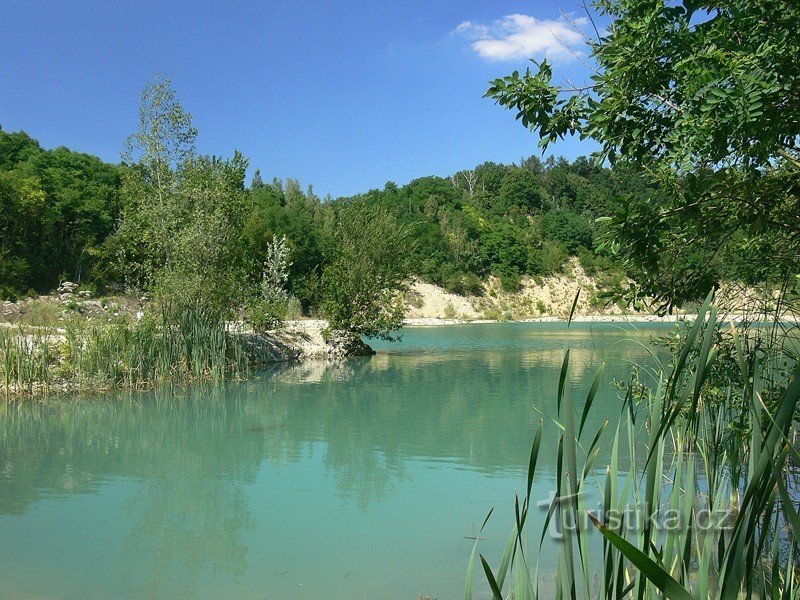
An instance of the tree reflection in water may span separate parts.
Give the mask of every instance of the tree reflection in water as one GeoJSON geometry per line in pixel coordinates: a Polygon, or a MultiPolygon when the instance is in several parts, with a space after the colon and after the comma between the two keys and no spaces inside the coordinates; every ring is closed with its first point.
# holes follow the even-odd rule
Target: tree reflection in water
{"type": "MultiPolygon", "coordinates": [[[[204,595],[203,583],[220,574],[237,581],[265,569],[263,564],[252,564],[255,543],[284,544],[286,539],[252,540],[267,515],[273,524],[321,517],[298,514],[293,494],[306,492],[287,488],[284,479],[277,479],[260,492],[256,481],[304,464],[312,482],[330,478],[340,503],[351,504],[362,513],[399,495],[411,493],[421,465],[436,465],[443,469],[463,469],[487,477],[523,474],[533,425],[543,414],[552,414],[562,352],[550,343],[534,349],[403,352],[338,363],[313,362],[274,366],[253,381],[222,386],[162,389],[145,393],[40,403],[9,404],[0,408],[0,533],[6,517],[33,518],[31,507],[102,493],[122,481],[130,490],[115,520],[122,524],[124,539],[111,539],[125,560],[117,569],[131,595],[165,597],[204,595]]],[[[595,340],[573,350],[575,398],[584,398],[599,360],[595,340]]],[[[644,351],[635,344],[619,344],[619,335],[599,340],[600,349],[613,350],[606,378],[625,378],[630,359],[642,360],[644,351]]],[[[606,397],[596,399],[591,428],[618,412],[619,401],[606,385],[606,397]]],[[[543,446],[540,454],[542,495],[547,495],[557,448],[543,446]]],[[[0,558],[3,571],[13,568],[13,555],[0,558]]]]}

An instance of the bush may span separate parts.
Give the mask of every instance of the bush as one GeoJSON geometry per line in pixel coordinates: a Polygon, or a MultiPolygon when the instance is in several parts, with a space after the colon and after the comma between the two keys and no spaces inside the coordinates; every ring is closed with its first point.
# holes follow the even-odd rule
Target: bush
{"type": "Polygon", "coordinates": [[[541,243],[541,247],[530,250],[528,261],[528,269],[529,273],[541,275],[551,275],[562,272],[565,263],[568,257],[567,249],[561,243],[554,243],[547,240],[541,243]]]}
{"type": "Polygon", "coordinates": [[[289,314],[291,301],[294,301],[295,306],[299,306],[299,301],[287,293],[286,288],[290,264],[288,260],[289,249],[284,236],[279,239],[275,237],[267,246],[265,259],[262,269],[262,277],[256,297],[249,304],[246,310],[246,317],[256,330],[266,330],[278,328],[289,314]]]}
{"type": "MultiPolygon", "coordinates": [[[[63,313],[62,307],[58,304],[54,302],[45,300],[34,300],[26,302],[26,309],[24,315],[21,315],[20,321],[32,326],[51,326],[57,324],[61,318],[63,313]]],[[[68,305],[67,308],[72,308],[68,305]]]]}
{"type": "Polygon", "coordinates": [[[471,273],[469,273],[464,275],[462,282],[465,294],[477,296],[482,296],[484,292],[484,288],[482,279],[476,275],[471,273]]]}
{"type": "Polygon", "coordinates": [[[460,295],[473,295],[478,296],[483,294],[483,283],[479,276],[472,273],[454,273],[447,277],[442,283],[443,286],[448,292],[460,295]]]}
{"type": "Polygon", "coordinates": [[[501,277],[515,271],[519,273],[525,270],[527,262],[527,245],[523,229],[511,222],[498,220],[494,222],[486,229],[482,239],[486,260],[494,274],[501,277]]]}
{"type": "Polygon", "coordinates": [[[488,320],[494,320],[498,321],[501,320],[502,314],[500,310],[496,308],[487,308],[483,313],[483,319],[488,320]]]}
{"type": "Polygon", "coordinates": [[[562,244],[572,256],[577,254],[581,248],[591,249],[593,245],[593,229],[590,220],[583,216],[567,210],[559,210],[546,213],[542,218],[541,225],[544,238],[562,244]]]}
{"type": "Polygon", "coordinates": [[[393,340],[392,333],[401,327],[405,309],[403,298],[411,267],[408,257],[409,231],[384,209],[364,204],[350,206],[338,214],[330,232],[325,253],[326,263],[322,278],[322,308],[333,330],[344,330],[360,335],[393,340]]]}
{"type": "Polygon", "coordinates": [[[515,292],[519,290],[521,283],[521,276],[519,272],[512,269],[510,269],[499,274],[500,283],[504,291],[509,292],[515,292]]]}

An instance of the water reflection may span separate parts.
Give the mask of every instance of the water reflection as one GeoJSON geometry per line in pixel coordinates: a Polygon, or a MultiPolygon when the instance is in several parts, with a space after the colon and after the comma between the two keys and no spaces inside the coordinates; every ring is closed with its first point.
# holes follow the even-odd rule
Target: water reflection
{"type": "MultiPolygon", "coordinates": [[[[10,405],[0,408],[0,532],[7,550],[0,554],[0,574],[18,595],[179,597],[265,594],[293,597],[300,588],[329,597],[396,591],[403,584],[410,595],[427,591],[399,580],[403,573],[419,572],[449,596],[463,578],[465,529],[499,498],[507,499],[523,476],[532,429],[542,414],[555,414],[555,397],[564,337],[544,336],[519,342],[513,331],[490,347],[479,330],[472,347],[442,347],[436,331],[416,332],[422,352],[407,349],[412,341],[375,357],[338,363],[313,362],[275,367],[250,382],[215,388],[197,387],[68,402],[10,405]],[[348,567],[375,562],[364,574],[348,567]],[[425,555],[444,558],[436,569],[425,555]],[[397,548],[386,556],[386,538],[397,548]],[[86,573],[87,559],[99,568],[86,573]]],[[[578,400],[587,392],[601,355],[607,363],[607,378],[625,377],[628,361],[646,358],[643,349],[614,333],[581,337],[572,354],[574,394],[578,400]]],[[[618,414],[620,402],[606,385],[588,428],[618,414]]],[[[541,493],[545,498],[554,478],[555,444],[544,444],[541,451],[541,493]]]]}

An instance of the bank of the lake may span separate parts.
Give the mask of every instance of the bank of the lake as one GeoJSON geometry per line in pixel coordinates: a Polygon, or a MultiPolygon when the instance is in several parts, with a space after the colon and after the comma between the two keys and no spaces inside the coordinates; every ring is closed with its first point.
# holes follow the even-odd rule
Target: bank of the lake
{"type": "MultiPolygon", "coordinates": [[[[167,382],[186,384],[211,380],[246,379],[272,363],[314,360],[340,360],[353,356],[373,354],[373,346],[386,348],[386,344],[375,340],[362,340],[357,336],[343,332],[331,332],[327,321],[318,319],[287,320],[277,329],[259,333],[250,331],[245,323],[235,322],[219,325],[189,318],[167,326],[130,321],[69,324],[62,326],[16,326],[6,323],[0,330],[0,391],[11,397],[42,397],[108,391],[114,389],[141,389],[167,382]]],[[[515,320],[408,318],[398,335],[402,337],[413,328],[443,328],[476,326],[499,327],[504,324],[565,325],[567,320],[558,316],[515,320]]],[[[572,323],[644,326],[649,325],[671,325],[681,320],[694,321],[694,315],[600,315],[576,315],[572,323]]]]}

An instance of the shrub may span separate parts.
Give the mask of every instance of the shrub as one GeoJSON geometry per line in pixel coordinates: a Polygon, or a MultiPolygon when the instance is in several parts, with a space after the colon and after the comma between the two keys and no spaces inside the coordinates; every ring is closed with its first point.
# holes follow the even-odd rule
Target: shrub
{"type": "Polygon", "coordinates": [[[276,328],[288,317],[291,298],[286,289],[290,264],[288,260],[289,249],[284,236],[280,238],[274,238],[267,246],[265,259],[263,264],[262,277],[256,297],[249,304],[246,311],[247,320],[258,330],[267,330],[276,328]]]}
{"type": "Polygon", "coordinates": [[[545,275],[552,275],[562,272],[565,263],[568,257],[568,254],[565,247],[559,243],[555,243],[545,240],[539,248],[532,249],[528,258],[528,271],[533,274],[545,275]]]}
{"type": "MultiPolygon", "coordinates": [[[[51,326],[57,324],[61,318],[63,313],[62,307],[55,302],[42,299],[28,301],[25,305],[25,312],[21,316],[20,321],[27,325],[36,326],[51,326]]],[[[74,300],[69,302],[74,304],[74,300]]]]}
{"type": "Polygon", "coordinates": [[[483,319],[488,320],[501,320],[502,315],[500,310],[496,308],[487,308],[483,313],[483,319]]]}
{"type": "Polygon", "coordinates": [[[593,244],[593,232],[592,225],[588,218],[568,210],[550,211],[544,215],[541,222],[542,232],[546,239],[562,244],[570,254],[575,255],[582,248],[590,249],[593,244]]]}
{"type": "Polygon", "coordinates": [[[478,296],[483,294],[483,283],[480,277],[472,273],[457,273],[449,276],[443,282],[443,286],[448,292],[460,295],[473,295],[478,296]]]}
{"type": "Polygon", "coordinates": [[[403,299],[411,268],[408,257],[409,235],[408,228],[398,223],[392,214],[383,209],[365,204],[349,206],[338,215],[330,233],[325,254],[326,264],[322,278],[322,308],[333,329],[345,330],[360,335],[393,340],[391,333],[401,327],[405,309],[403,299]]]}
{"type": "Polygon", "coordinates": [[[521,283],[521,275],[517,270],[513,269],[503,270],[499,275],[500,282],[503,290],[507,292],[515,292],[519,290],[521,283]]]}

